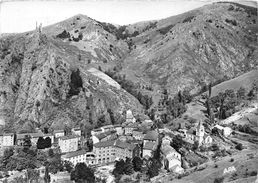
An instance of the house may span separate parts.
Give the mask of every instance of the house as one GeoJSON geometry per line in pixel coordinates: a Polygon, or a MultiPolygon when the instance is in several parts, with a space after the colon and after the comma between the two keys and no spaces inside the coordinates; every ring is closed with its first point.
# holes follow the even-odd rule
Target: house
{"type": "Polygon", "coordinates": [[[114,126],[115,131],[116,129],[117,135],[119,135],[119,136],[124,134],[124,130],[122,126],[120,124],[117,124],[115,125],[114,126]]]}
{"type": "Polygon", "coordinates": [[[131,124],[133,123],[126,125],[124,128],[124,134],[127,135],[132,135],[133,130],[137,129],[138,127],[138,125],[136,124],[131,124]]]}
{"type": "Polygon", "coordinates": [[[106,141],[108,140],[112,140],[117,138],[117,134],[116,131],[108,131],[106,132],[105,132],[98,134],[92,136],[93,145],[94,144],[100,142],[106,141]]]}
{"type": "Polygon", "coordinates": [[[112,125],[105,125],[107,126],[103,126],[99,128],[102,129],[102,133],[103,132],[113,131],[114,130],[114,126],[112,125]]]}
{"type": "Polygon", "coordinates": [[[145,135],[143,132],[136,129],[137,130],[133,130],[132,132],[132,136],[137,140],[143,140],[143,139],[145,135]]]}
{"type": "Polygon", "coordinates": [[[100,128],[96,129],[91,130],[91,136],[97,135],[98,134],[103,133],[102,129],[100,128]]]}
{"type": "Polygon", "coordinates": [[[55,138],[63,137],[65,135],[64,130],[54,130],[54,132],[53,133],[55,138]]]}
{"type": "Polygon", "coordinates": [[[31,139],[30,138],[32,145],[37,145],[37,144],[39,137],[44,137],[44,134],[42,132],[39,132],[35,133],[27,133],[27,135],[29,135],[31,139]]]}
{"type": "Polygon", "coordinates": [[[128,143],[120,141],[121,140],[112,140],[110,141],[106,141],[93,144],[93,152],[94,152],[96,156],[97,164],[101,164],[113,162],[117,159],[125,159],[126,157],[133,158],[135,155],[136,146],[133,144],[128,143]]]}
{"type": "Polygon", "coordinates": [[[224,127],[220,125],[216,124],[218,125],[216,125],[212,128],[216,128],[220,130],[221,132],[222,130],[222,134],[226,137],[228,137],[230,134],[231,136],[232,130],[230,127],[224,127]]]}
{"type": "Polygon", "coordinates": [[[162,155],[163,159],[163,164],[164,168],[170,171],[177,173],[183,173],[184,170],[182,169],[181,165],[181,154],[177,152],[174,148],[170,146],[171,139],[170,138],[165,136],[162,141],[161,150],[162,155]]]}
{"type": "Polygon", "coordinates": [[[4,133],[2,139],[2,146],[13,146],[14,145],[15,135],[14,133],[4,133]]]}
{"type": "Polygon", "coordinates": [[[159,135],[157,131],[151,130],[153,131],[148,131],[144,137],[143,140],[145,145],[146,142],[153,142],[158,145],[158,141],[159,135]]]}
{"type": "Polygon", "coordinates": [[[82,132],[80,128],[72,128],[71,131],[73,135],[81,136],[82,134],[82,132]]]}
{"type": "Polygon", "coordinates": [[[133,123],[137,122],[136,121],[136,119],[135,119],[131,110],[127,110],[126,113],[126,124],[133,123]]]}
{"type": "Polygon", "coordinates": [[[183,138],[184,141],[193,145],[196,141],[198,144],[198,146],[205,145],[210,145],[212,142],[212,138],[208,135],[205,132],[204,127],[201,121],[199,121],[198,126],[197,124],[196,128],[190,128],[189,130],[183,129],[179,129],[180,134],[183,138]]]}
{"type": "Polygon", "coordinates": [[[95,155],[92,153],[87,153],[86,150],[78,150],[80,151],[76,151],[67,153],[66,154],[61,156],[62,160],[70,161],[75,167],[77,163],[86,163],[88,165],[94,165],[95,163],[95,155]]]}
{"type": "Polygon", "coordinates": [[[155,142],[151,142],[147,141],[148,142],[145,142],[143,146],[142,157],[145,158],[149,158],[153,156],[153,152],[157,149],[157,144],[155,142]]]}
{"type": "Polygon", "coordinates": [[[60,146],[61,153],[65,153],[69,152],[76,151],[78,150],[78,146],[80,137],[75,135],[71,135],[73,136],[65,136],[59,137],[58,144],[59,148],[60,146]]]}
{"type": "Polygon", "coordinates": [[[42,132],[38,132],[36,133],[31,133],[17,134],[16,140],[16,144],[20,146],[22,146],[25,138],[27,135],[30,138],[32,145],[36,146],[38,141],[39,137],[43,137],[43,139],[46,139],[48,136],[51,140],[51,143],[54,143],[54,136],[51,134],[43,134],[42,132]]]}

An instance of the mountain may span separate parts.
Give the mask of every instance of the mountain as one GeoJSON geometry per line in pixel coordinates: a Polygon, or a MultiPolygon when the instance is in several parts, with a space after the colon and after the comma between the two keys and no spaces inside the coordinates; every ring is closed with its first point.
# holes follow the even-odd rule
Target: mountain
{"type": "Polygon", "coordinates": [[[145,22],[129,25],[127,28],[128,32],[132,32],[136,31],[140,34],[135,37],[130,38],[133,45],[130,55],[124,60],[121,74],[125,74],[127,78],[129,78],[144,85],[150,85],[158,89],[162,87],[167,88],[172,95],[181,90],[187,89],[194,93],[200,90],[205,84],[228,80],[244,73],[257,67],[258,49],[257,35],[258,31],[257,26],[257,8],[242,5],[235,3],[214,3],[179,15],[156,21],[145,22]]]}
{"type": "Polygon", "coordinates": [[[94,68],[96,64],[110,62],[111,65],[119,60],[127,49],[122,50],[124,42],[114,41],[115,37],[107,32],[95,21],[85,16],[78,15],[67,20],[54,25],[43,28],[42,33],[40,28],[34,31],[2,37],[0,41],[1,54],[0,71],[0,119],[2,124],[6,123],[8,129],[33,131],[35,127],[50,127],[54,129],[59,129],[64,127],[65,125],[72,126],[84,125],[88,129],[116,121],[121,122],[124,110],[133,109],[135,114],[141,112],[142,107],[138,100],[121,88],[120,85],[103,73],[94,68]]]}
{"type": "Polygon", "coordinates": [[[50,127],[54,129],[61,128],[66,125],[71,126],[81,125],[88,130],[92,128],[116,121],[121,122],[123,118],[123,112],[128,109],[132,109],[135,115],[144,113],[143,108],[137,99],[126,91],[115,81],[103,72],[113,70],[119,77],[135,83],[137,87],[135,91],[140,91],[153,97],[155,106],[155,97],[159,97],[160,90],[166,88],[172,96],[180,90],[190,90],[192,94],[200,91],[204,85],[211,82],[218,83],[233,78],[256,68],[258,64],[257,21],[257,8],[242,5],[234,3],[214,3],[176,16],[160,20],[141,22],[132,25],[118,26],[96,20],[80,14],[58,23],[32,31],[19,34],[12,34],[2,35],[0,39],[0,122],[6,125],[8,129],[33,131],[34,127],[50,127]]]}

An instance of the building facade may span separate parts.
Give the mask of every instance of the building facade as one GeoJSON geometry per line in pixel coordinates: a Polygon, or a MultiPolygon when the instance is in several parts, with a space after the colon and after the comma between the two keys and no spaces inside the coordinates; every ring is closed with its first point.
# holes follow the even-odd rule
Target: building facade
{"type": "Polygon", "coordinates": [[[88,165],[92,165],[96,164],[95,159],[95,154],[91,153],[92,152],[87,152],[85,150],[81,150],[72,152],[66,154],[61,157],[63,160],[70,161],[75,167],[77,163],[86,163],[88,165]]]}
{"type": "Polygon", "coordinates": [[[96,160],[97,164],[102,164],[114,162],[117,159],[125,159],[126,157],[131,158],[133,158],[135,154],[135,150],[136,146],[133,144],[128,143],[120,141],[121,140],[111,140],[113,141],[108,141],[100,142],[96,144],[93,145],[93,151],[96,156],[96,160]]]}
{"type": "Polygon", "coordinates": [[[59,138],[58,143],[59,148],[60,146],[61,153],[64,153],[76,151],[78,150],[79,141],[80,137],[76,136],[72,135],[74,136],[64,136],[59,138]]]}

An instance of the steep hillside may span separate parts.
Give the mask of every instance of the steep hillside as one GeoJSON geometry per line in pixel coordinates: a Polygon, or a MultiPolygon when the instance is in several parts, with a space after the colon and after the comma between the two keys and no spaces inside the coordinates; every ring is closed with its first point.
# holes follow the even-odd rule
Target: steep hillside
{"type": "MultiPolygon", "coordinates": [[[[160,86],[167,87],[172,95],[180,90],[187,89],[192,91],[193,93],[199,90],[206,84],[210,82],[223,81],[233,78],[250,70],[257,67],[258,50],[257,35],[257,9],[233,3],[214,3],[186,13],[154,22],[140,24],[139,35],[130,39],[133,44],[131,54],[124,60],[122,74],[126,74],[127,78],[146,85],[151,84],[155,87],[160,88],[160,86]]],[[[137,31],[137,24],[128,26],[128,31],[135,27],[137,31]]]]}
{"type": "MultiPolygon", "coordinates": [[[[95,75],[91,72],[92,64],[87,61],[90,59],[98,59],[97,63],[103,59],[100,55],[94,55],[90,52],[78,49],[78,44],[87,40],[82,39],[74,42],[57,38],[56,39],[57,25],[48,27],[41,33],[37,31],[5,37],[0,40],[1,55],[0,70],[0,119],[2,124],[6,123],[8,129],[25,130],[31,131],[36,127],[45,127],[60,128],[66,125],[72,126],[83,125],[89,129],[104,123],[119,122],[123,116],[123,112],[127,109],[132,109],[139,114],[141,110],[141,106],[135,98],[119,87],[115,87],[104,79],[95,75]]],[[[110,61],[118,55],[108,52],[104,46],[98,49],[110,61]]],[[[93,44],[100,44],[103,38],[98,38],[101,40],[95,40],[93,44]]],[[[84,37],[91,34],[83,32],[84,37]]],[[[60,27],[60,32],[64,28],[60,27]]],[[[102,77],[106,75],[102,72],[102,77]]]]}

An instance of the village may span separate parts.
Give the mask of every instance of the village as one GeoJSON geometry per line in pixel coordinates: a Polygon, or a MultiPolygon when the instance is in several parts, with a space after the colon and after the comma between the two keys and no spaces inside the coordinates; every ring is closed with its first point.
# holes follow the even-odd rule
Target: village
{"type": "MultiPolygon", "coordinates": [[[[209,148],[217,145],[209,133],[207,133],[203,125],[202,121],[198,121],[192,128],[187,129],[182,126],[176,131],[172,131],[166,128],[157,128],[152,120],[145,120],[139,124],[133,114],[131,110],[126,110],[125,123],[114,125],[107,125],[91,131],[91,137],[87,138],[82,136],[82,132],[80,128],[72,128],[70,134],[65,134],[65,130],[54,130],[53,133],[44,134],[40,129],[37,133],[27,133],[23,134],[5,133],[0,136],[1,149],[2,151],[13,146],[23,146],[26,138],[29,138],[32,146],[38,146],[39,142],[43,139],[49,143],[48,147],[54,149],[58,149],[61,155],[61,160],[71,162],[75,166],[79,163],[84,163],[88,166],[97,167],[101,167],[113,164],[121,159],[125,160],[128,158],[132,159],[136,157],[147,160],[153,157],[156,151],[161,158],[162,167],[165,171],[173,173],[177,175],[184,174],[187,166],[182,164],[188,163],[182,159],[182,154],[185,154],[190,149],[202,147],[209,148]],[[173,147],[179,136],[183,141],[182,148],[173,147]],[[92,148],[84,148],[89,140],[92,144],[92,148]]],[[[233,131],[228,127],[224,127],[217,125],[213,127],[220,131],[221,136],[228,137],[233,131]]],[[[65,175],[59,176],[52,174],[51,178],[51,182],[58,182],[64,179],[65,175]]],[[[41,175],[44,176],[44,166],[42,169],[41,175]]],[[[193,166],[191,162],[189,166],[189,167],[193,166]]],[[[67,174],[66,179],[70,178],[67,174]]],[[[101,177],[99,178],[103,179],[106,177],[101,177]]]]}

